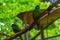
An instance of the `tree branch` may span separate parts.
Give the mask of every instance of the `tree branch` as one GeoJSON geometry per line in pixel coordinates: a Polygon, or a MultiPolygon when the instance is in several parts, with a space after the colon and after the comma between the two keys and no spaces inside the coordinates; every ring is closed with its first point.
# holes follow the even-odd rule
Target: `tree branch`
{"type": "MultiPolygon", "coordinates": [[[[25,14],[23,22],[25,23],[23,25],[25,29],[27,26],[27,22],[26,18],[27,14],[25,14]]],[[[28,32],[25,32],[24,36],[25,38],[23,39],[28,40],[29,40],[29,36],[28,32]]]]}
{"type": "MultiPolygon", "coordinates": [[[[45,40],[53,38],[60,37],[60,34],[52,36],[49,37],[46,37],[45,40]]],[[[33,40],[35,40],[35,38],[30,39],[33,40]]],[[[40,32],[39,33],[40,35],[40,32]]]]}
{"type": "Polygon", "coordinates": [[[60,37],[60,34],[52,36],[49,37],[46,37],[45,40],[48,39],[59,37],[60,37]]]}
{"type": "MultiPolygon", "coordinates": [[[[59,18],[60,18],[60,8],[57,9],[53,11],[53,12],[48,15],[50,16],[45,17],[46,18],[41,21],[41,19],[40,21],[41,23],[39,24],[43,23],[45,25],[42,26],[44,26],[43,30],[47,28],[48,28],[49,25],[53,23],[53,22],[59,18]],[[48,23],[47,25],[47,20],[45,19],[48,17],[48,23]],[[57,15],[57,13],[58,13],[58,14],[57,15]],[[44,21],[45,22],[43,22],[43,21],[44,21]]],[[[38,32],[31,40],[35,39],[41,32],[38,32]]]]}
{"type": "MultiPolygon", "coordinates": [[[[32,23],[32,24],[19,32],[10,37],[9,37],[4,40],[12,40],[20,35],[21,35],[28,31],[32,29],[35,24],[35,22],[32,23]]],[[[48,9],[41,13],[44,15],[39,16],[37,19],[38,21],[40,17],[41,19],[41,16],[43,16],[50,11],[51,11],[51,9],[59,3],[60,3],[60,0],[57,0],[57,1],[48,7],[48,9]]]]}

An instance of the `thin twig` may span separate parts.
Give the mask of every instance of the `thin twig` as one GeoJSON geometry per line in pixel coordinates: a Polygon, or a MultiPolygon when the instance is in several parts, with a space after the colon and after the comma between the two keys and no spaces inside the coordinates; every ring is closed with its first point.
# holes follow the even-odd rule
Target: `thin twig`
{"type": "Polygon", "coordinates": [[[60,37],[60,34],[52,36],[49,37],[46,37],[45,40],[48,39],[59,37],[60,37]]]}

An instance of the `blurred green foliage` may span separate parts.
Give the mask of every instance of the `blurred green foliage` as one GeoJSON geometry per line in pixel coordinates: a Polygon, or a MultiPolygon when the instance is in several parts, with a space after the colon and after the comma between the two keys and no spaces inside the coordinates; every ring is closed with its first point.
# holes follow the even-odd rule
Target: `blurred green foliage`
{"type": "MultiPolygon", "coordinates": [[[[10,36],[14,34],[14,32],[12,31],[12,28],[11,28],[12,23],[14,22],[15,18],[17,18],[18,21],[17,21],[17,24],[18,24],[19,28],[23,29],[23,26],[22,26],[22,20],[19,19],[19,18],[16,17],[17,14],[20,12],[25,12],[25,11],[34,10],[35,6],[40,3],[40,9],[45,9],[48,8],[49,5],[51,4],[49,2],[47,3],[46,1],[44,4],[43,2],[40,2],[38,0],[0,0],[0,31],[1,33],[4,33],[8,35],[10,35],[10,36]]],[[[50,35],[53,35],[54,33],[53,31],[59,32],[57,30],[58,27],[60,29],[60,27],[59,27],[60,26],[60,23],[59,22],[60,20],[57,20],[56,22],[54,22],[54,24],[50,25],[50,28],[48,28],[49,37],[50,35]],[[54,27],[54,29],[51,28],[51,27],[54,27]],[[56,29],[55,27],[57,27],[56,29]],[[51,31],[51,30],[53,30],[51,31]],[[58,25],[59,25],[59,26],[58,25]],[[52,33],[51,32],[52,32],[52,33]]],[[[30,36],[32,37],[32,36],[34,36],[35,33],[36,33],[36,31],[39,31],[34,29],[30,31],[30,36]]],[[[2,36],[2,35],[0,35],[0,40],[3,40],[6,36],[2,36]]],[[[39,40],[39,37],[38,38],[36,38],[36,40],[39,40]]],[[[46,36],[46,30],[45,30],[45,36],[46,36]]]]}

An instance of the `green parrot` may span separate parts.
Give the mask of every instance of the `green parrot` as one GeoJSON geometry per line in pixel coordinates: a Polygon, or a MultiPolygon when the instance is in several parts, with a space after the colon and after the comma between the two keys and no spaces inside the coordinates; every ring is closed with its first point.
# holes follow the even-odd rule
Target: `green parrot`
{"type": "Polygon", "coordinates": [[[40,21],[37,22],[37,18],[41,15],[40,5],[38,5],[35,7],[35,11],[34,9],[32,16],[33,14],[33,18],[36,24],[37,24],[37,27],[39,30],[40,26],[40,21]]]}
{"type": "MultiPolygon", "coordinates": [[[[20,31],[22,30],[20,29],[19,29],[17,24],[16,21],[16,19],[13,24],[11,26],[15,34],[16,33],[20,31]]],[[[20,37],[20,40],[23,40],[22,36],[18,36],[20,37]]]]}
{"type": "Polygon", "coordinates": [[[38,31],[39,29],[41,33],[41,40],[44,40],[44,31],[42,30],[43,28],[43,26],[40,26],[40,21],[36,19],[40,16],[41,16],[40,4],[39,6],[38,4],[35,8],[35,10],[33,12],[33,18],[35,23],[36,23],[38,31]]]}

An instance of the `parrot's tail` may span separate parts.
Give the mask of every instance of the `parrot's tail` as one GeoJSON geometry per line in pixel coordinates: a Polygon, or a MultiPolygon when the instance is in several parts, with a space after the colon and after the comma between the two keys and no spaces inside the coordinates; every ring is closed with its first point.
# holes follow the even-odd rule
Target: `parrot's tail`
{"type": "Polygon", "coordinates": [[[40,30],[40,20],[39,22],[35,21],[36,25],[37,25],[37,29],[40,30]]]}

